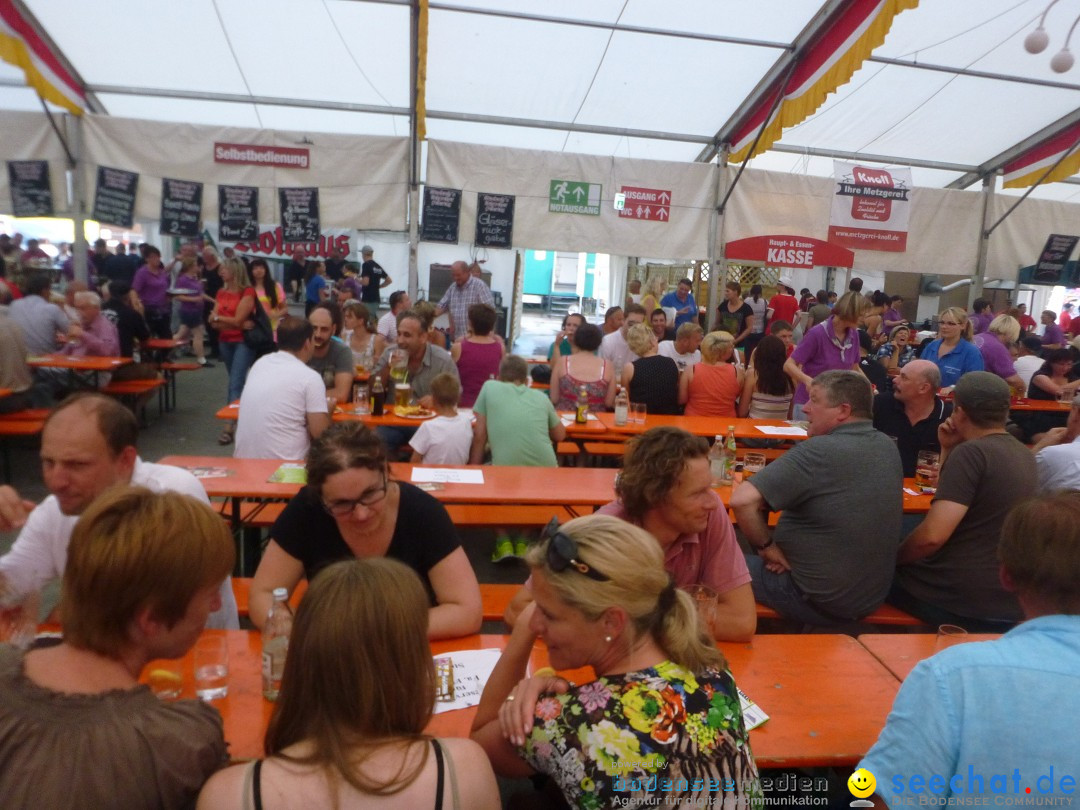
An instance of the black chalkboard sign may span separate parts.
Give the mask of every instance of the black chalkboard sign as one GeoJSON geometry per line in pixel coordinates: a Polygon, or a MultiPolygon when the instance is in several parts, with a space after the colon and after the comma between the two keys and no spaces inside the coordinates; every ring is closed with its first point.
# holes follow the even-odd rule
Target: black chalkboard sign
{"type": "Polygon", "coordinates": [[[454,244],[458,242],[461,196],[461,190],[426,186],[424,194],[420,239],[424,241],[440,242],[454,244]]]}
{"type": "Polygon", "coordinates": [[[1075,235],[1051,234],[1046,243],[1034,268],[1032,282],[1054,285],[1062,284],[1062,275],[1068,261],[1080,238],[1075,235]]]}
{"type": "Polygon", "coordinates": [[[286,242],[317,241],[320,235],[318,188],[311,187],[278,188],[283,237],[286,242]]]}
{"type": "Polygon", "coordinates": [[[38,161],[8,161],[9,184],[12,202],[12,211],[16,217],[54,216],[54,210],[48,161],[38,161]]]}
{"type": "Polygon", "coordinates": [[[200,232],[200,224],[202,217],[202,204],[203,184],[198,182],[164,178],[162,182],[162,197],[160,225],[160,232],[164,235],[187,237],[197,236],[200,232]]]}
{"type": "Polygon", "coordinates": [[[219,213],[219,238],[224,241],[247,241],[256,239],[258,235],[258,188],[247,186],[231,186],[223,185],[218,187],[219,193],[218,209],[219,213]]]}
{"type": "Polygon", "coordinates": [[[477,203],[475,245],[478,246],[510,249],[512,244],[515,197],[511,195],[478,193],[477,203]]]}
{"type": "Polygon", "coordinates": [[[129,228],[133,226],[134,210],[139,174],[99,165],[92,217],[99,222],[129,228]]]}

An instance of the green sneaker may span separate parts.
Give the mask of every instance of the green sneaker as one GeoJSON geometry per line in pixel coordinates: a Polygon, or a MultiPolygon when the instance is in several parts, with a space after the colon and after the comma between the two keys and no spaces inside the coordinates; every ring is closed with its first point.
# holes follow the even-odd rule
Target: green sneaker
{"type": "Polygon", "coordinates": [[[497,563],[515,556],[514,544],[508,536],[502,536],[496,540],[495,548],[491,557],[492,561],[497,563]]]}
{"type": "Polygon", "coordinates": [[[524,538],[518,538],[514,543],[514,555],[519,558],[524,558],[528,549],[528,540],[524,538]]]}

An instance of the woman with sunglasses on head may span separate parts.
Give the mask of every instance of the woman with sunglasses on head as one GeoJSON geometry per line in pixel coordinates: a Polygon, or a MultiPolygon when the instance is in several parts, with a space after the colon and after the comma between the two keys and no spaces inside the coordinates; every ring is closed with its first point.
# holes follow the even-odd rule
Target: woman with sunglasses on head
{"type": "Polygon", "coordinates": [[[918,357],[935,363],[941,372],[941,388],[952,388],[964,373],[969,371],[984,370],[984,361],[981,353],[972,341],[974,333],[966,311],[960,307],[950,307],[941,312],[938,323],[939,337],[925,346],[918,357]]]}
{"type": "Polygon", "coordinates": [[[713,807],[742,808],[760,791],[733,679],[707,631],[701,626],[692,597],[675,587],[664,568],[662,549],[647,532],[617,518],[599,515],[573,520],[558,530],[551,526],[527,554],[533,601],[520,616],[504,652],[485,687],[471,736],[484,747],[497,773],[512,777],[547,773],[571,807],[606,807],[633,800],[643,804],[707,802],[713,807]],[[553,676],[524,677],[534,642],[539,636],[546,644],[552,668],[563,670],[592,666],[598,679],[578,686],[553,676]],[[721,790],[708,793],[710,779],[720,782],[721,790]]]}
{"type": "Polygon", "coordinates": [[[359,422],[334,424],[311,444],[307,458],[307,486],[292,499],[275,523],[252,584],[249,599],[251,621],[261,629],[271,604],[273,589],[283,587],[291,593],[302,577],[309,580],[325,566],[341,559],[379,557],[395,558],[415,570],[424,582],[430,604],[428,634],[431,639],[457,637],[477,632],[481,623],[481,602],[477,580],[446,510],[436,499],[409,483],[390,480],[385,447],[376,434],[359,422]]]}
{"type": "Polygon", "coordinates": [[[432,656],[423,632],[427,624],[427,598],[421,581],[408,567],[387,558],[338,562],[326,568],[314,580],[296,614],[279,695],[273,709],[265,740],[266,759],[225,769],[211,778],[200,794],[198,810],[257,807],[272,810],[305,806],[316,808],[476,808],[491,810],[500,806],[495,778],[483,750],[467,739],[434,739],[423,732],[434,712],[435,674],[432,656]]]}

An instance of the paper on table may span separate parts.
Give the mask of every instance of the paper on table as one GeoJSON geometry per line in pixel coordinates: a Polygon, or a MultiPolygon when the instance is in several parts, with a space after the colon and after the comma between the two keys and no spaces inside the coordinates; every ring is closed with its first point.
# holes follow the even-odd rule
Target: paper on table
{"type": "Polygon", "coordinates": [[[417,467],[412,469],[411,478],[412,483],[431,482],[442,482],[466,484],[484,484],[484,476],[482,470],[470,469],[442,469],[417,467]]]}
{"type": "Polygon", "coordinates": [[[273,483],[281,483],[302,484],[307,484],[307,473],[305,464],[301,463],[291,463],[287,462],[280,465],[278,469],[269,477],[268,482],[273,483]]]}
{"type": "Polygon", "coordinates": [[[457,651],[451,653],[433,656],[439,658],[450,657],[453,663],[454,700],[444,702],[436,701],[434,710],[436,714],[478,705],[484,687],[502,653],[498,648],[457,651]]]}
{"type": "Polygon", "coordinates": [[[743,715],[745,730],[749,731],[765,723],[770,717],[752,700],[740,688],[736,687],[740,700],[740,707],[743,715]]]}
{"type": "Polygon", "coordinates": [[[792,426],[783,427],[767,426],[756,426],[757,430],[767,435],[780,436],[797,436],[804,437],[808,435],[804,428],[792,426]]]}
{"type": "MultiPolygon", "coordinates": [[[[562,414],[560,418],[564,425],[569,425],[575,422],[575,414],[562,414]]],[[[591,413],[587,413],[587,421],[598,421],[598,417],[591,413]]]]}

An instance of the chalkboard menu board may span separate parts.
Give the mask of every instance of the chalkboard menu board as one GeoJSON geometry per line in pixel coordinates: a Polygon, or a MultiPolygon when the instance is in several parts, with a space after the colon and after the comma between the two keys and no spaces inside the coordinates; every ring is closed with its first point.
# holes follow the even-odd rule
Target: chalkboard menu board
{"type": "Polygon", "coordinates": [[[133,226],[133,218],[138,179],[137,173],[107,167],[99,165],[92,217],[99,222],[129,228],[133,226]]]}
{"type": "Polygon", "coordinates": [[[8,161],[9,184],[12,201],[12,211],[16,217],[54,216],[54,210],[50,180],[49,165],[47,161],[8,161]]]}
{"type": "Polygon", "coordinates": [[[318,188],[312,187],[279,188],[279,199],[283,237],[287,242],[310,241],[317,241],[320,234],[318,188]]]}
{"type": "Polygon", "coordinates": [[[509,249],[512,244],[512,236],[515,200],[513,195],[478,193],[476,224],[475,245],[478,246],[509,249]]]}
{"type": "Polygon", "coordinates": [[[456,244],[458,239],[461,197],[461,190],[426,186],[424,194],[420,239],[424,241],[440,242],[456,244]]]}
{"type": "Polygon", "coordinates": [[[1046,242],[1034,269],[1032,281],[1038,283],[1054,285],[1062,284],[1062,275],[1069,257],[1075,248],[1080,238],[1074,235],[1051,234],[1046,242]]]}
{"type": "Polygon", "coordinates": [[[202,216],[202,203],[203,183],[165,178],[162,182],[161,224],[160,231],[163,235],[193,237],[199,235],[202,216]]]}
{"type": "Polygon", "coordinates": [[[247,186],[229,186],[223,185],[218,187],[219,193],[219,239],[226,241],[245,241],[257,239],[258,234],[258,188],[247,186]]]}

